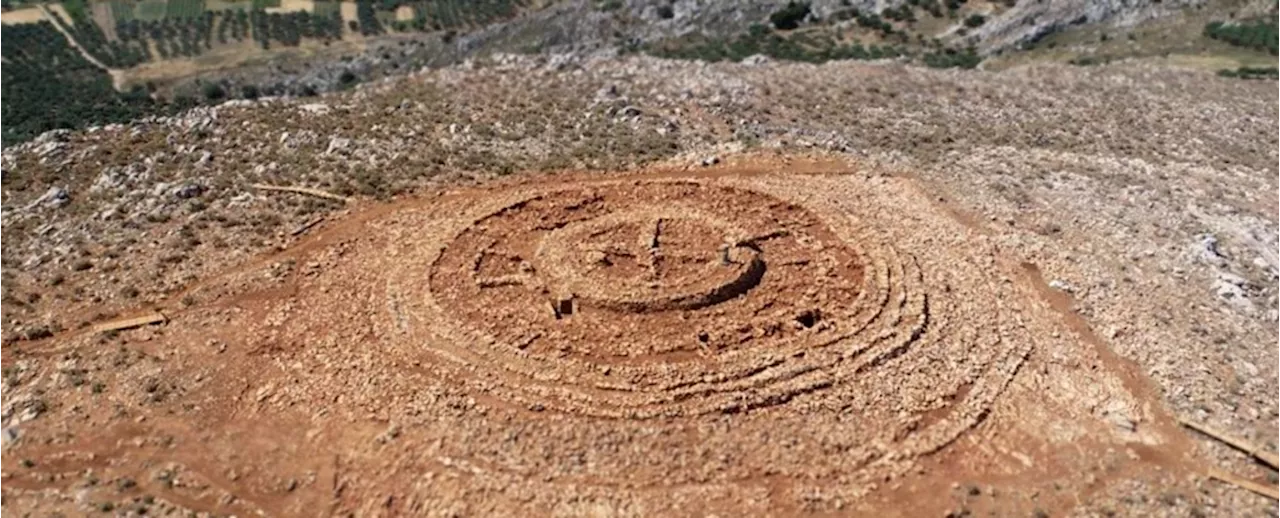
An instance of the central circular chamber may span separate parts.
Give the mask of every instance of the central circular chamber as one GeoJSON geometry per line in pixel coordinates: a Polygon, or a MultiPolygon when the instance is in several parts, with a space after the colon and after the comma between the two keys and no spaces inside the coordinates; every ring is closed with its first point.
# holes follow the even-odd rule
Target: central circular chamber
{"type": "Polygon", "coordinates": [[[623,312],[652,312],[701,309],[740,296],[760,283],[765,273],[765,262],[748,233],[724,221],[690,208],[672,208],[623,211],[583,222],[572,223],[552,231],[542,239],[535,254],[534,268],[545,276],[544,281],[552,296],[553,311],[562,316],[572,313],[574,307],[587,307],[623,312]]]}

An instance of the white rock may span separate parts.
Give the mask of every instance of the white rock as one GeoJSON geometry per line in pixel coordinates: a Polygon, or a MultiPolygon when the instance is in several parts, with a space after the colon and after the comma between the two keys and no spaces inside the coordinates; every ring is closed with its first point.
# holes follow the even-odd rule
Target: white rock
{"type": "Polygon", "coordinates": [[[16,427],[5,427],[1,433],[0,431],[0,441],[2,441],[5,446],[8,446],[15,442],[19,438],[20,434],[16,427]]]}
{"type": "Polygon", "coordinates": [[[1206,234],[1199,237],[1198,241],[1194,249],[1199,259],[1209,264],[1221,266],[1225,263],[1225,258],[1220,252],[1218,239],[1214,236],[1210,234],[1206,234]]]}
{"type": "Polygon", "coordinates": [[[310,114],[323,115],[328,113],[332,110],[328,105],[321,103],[313,103],[297,106],[302,111],[310,114]]]}
{"type": "Polygon", "coordinates": [[[1249,377],[1255,377],[1259,375],[1259,370],[1255,364],[1248,362],[1241,362],[1237,367],[1237,371],[1249,377]]]}
{"type": "Polygon", "coordinates": [[[186,183],[179,186],[173,190],[173,194],[176,198],[183,199],[188,199],[200,196],[205,190],[204,186],[194,183],[186,183]]]}
{"type": "Polygon", "coordinates": [[[1137,424],[1133,419],[1126,415],[1121,413],[1113,413],[1108,416],[1108,420],[1117,428],[1124,431],[1132,432],[1136,431],[1137,424]]]}
{"type": "Polygon", "coordinates": [[[25,207],[26,211],[42,205],[47,205],[56,208],[64,206],[70,202],[70,198],[69,191],[65,188],[56,186],[51,188],[30,204],[25,207]]]}
{"type": "Polygon", "coordinates": [[[1236,308],[1247,311],[1252,311],[1254,308],[1253,302],[1248,299],[1247,288],[1250,286],[1247,280],[1237,275],[1227,272],[1219,272],[1214,280],[1212,288],[1219,299],[1236,308]]]}
{"type": "Polygon", "coordinates": [[[1217,279],[1222,282],[1229,283],[1229,284],[1243,288],[1247,287],[1249,283],[1246,279],[1238,275],[1228,272],[1219,272],[1217,275],[1217,279]]]}
{"type": "Polygon", "coordinates": [[[331,154],[337,151],[345,150],[351,143],[351,139],[340,137],[333,137],[330,142],[325,154],[331,154]]]}

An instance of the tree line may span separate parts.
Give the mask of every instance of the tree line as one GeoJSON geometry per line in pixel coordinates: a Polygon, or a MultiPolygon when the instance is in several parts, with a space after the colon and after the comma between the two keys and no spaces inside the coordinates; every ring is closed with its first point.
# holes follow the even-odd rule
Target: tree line
{"type": "Polygon", "coordinates": [[[35,23],[6,26],[3,31],[7,45],[2,46],[3,62],[0,66],[0,87],[3,95],[2,116],[3,120],[2,139],[5,145],[27,140],[49,130],[78,128],[85,125],[127,121],[156,112],[158,107],[144,89],[139,88],[123,93],[115,91],[108,74],[84,58],[48,20],[35,23]]]}
{"type": "Polygon", "coordinates": [[[1232,45],[1267,52],[1273,55],[1277,55],[1277,48],[1280,35],[1277,30],[1277,20],[1273,18],[1269,20],[1258,20],[1242,23],[1227,23],[1218,21],[1207,24],[1204,30],[1204,35],[1212,39],[1222,41],[1232,45]]]}

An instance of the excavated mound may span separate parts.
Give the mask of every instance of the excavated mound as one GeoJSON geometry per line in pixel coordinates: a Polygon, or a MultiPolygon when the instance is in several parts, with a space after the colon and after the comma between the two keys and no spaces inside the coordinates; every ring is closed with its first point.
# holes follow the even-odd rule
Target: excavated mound
{"type": "MultiPolygon", "coordinates": [[[[998,240],[923,192],[914,181],[824,165],[812,174],[761,171],[754,166],[723,170],[529,178],[364,208],[281,251],[192,286],[164,326],[126,330],[113,338],[145,350],[155,363],[116,356],[112,359],[142,382],[119,388],[122,418],[105,427],[74,420],[65,429],[68,442],[26,447],[22,454],[57,461],[5,482],[38,491],[66,471],[108,469],[93,476],[125,478],[180,506],[246,515],[462,515],[664,515],[840,513],[897,509],[903,515],[937,514],[972,491],[946,492],[956,482],[1002,476],[1001,510],[1017,515],[1068,506],[1097,481],[1094,472],[1119,473],[1146,447],[1176,436],[1120,365],[1093,346],[1086,325],[1071,322],[1020,259],[1003,257],[998,240]]],[[[88,332],[64,342],[107,352],[88,332]]]]}
{"type": "MultiPolygon", "coordinates": [[[[935,449],[972,425],[1002,388],[1022,352],[995,333],[982,336],[973,324],[999,323],[999,314],[984,322],[953,322],[956,315],[975,315],[996,304],[996,295],[985,287],[934,276],[947,289],[930,290],[916,255],[893,247],[893,238],[850,215],[829,222],[814,211],[765,193],[720,182],[685,181],[607,183],[517,191],[494,197],[441,233],[402,242],[422,252],[397,271],[429,273],[395,283],[392,296],[409,301],[426,286],[424,302],[411,310],[431,327],[411,330],[408,341],[423,343],[460,382],[482,385],[493,395],[523,406],[579,416],[639,419],[733,412],[786,403],[802,393],[835,399],[862,418],[849,424],[851,434],[894,446],[867,452],[878,457],[891,451],[912,454],[935,449]],[[931,382],[913,387],[913,378],[931,382]],[[892,358],[895,365],[878,372],[892,358]]],[[[947,258],[947,269],[982,267],[964,255],[947,258]]]]}
{"type": "MultiPolygon", "coordinates": [[[[1027,354],[1033,342],[994,267],[993,254],[981,246],[963,246],[965,231],[946,214],[909,195],[895,196],[892,187],[857,189],[825,179],[766,175],[746,178],[680,178],[537,184],[502,189],[458,204],[443,201],[430,211],[403,213],[378,229],[390,238],[384,254],[393,341],[418,352],[432,375],[523,411],[525,435],[539,442],[538,457],[573,456],[580,436],[625,437],[626,451],[667,452],[651,460],[595,453],[576,480],[639,487],[708,481],[681,468],[708,446],[727,464],[712,480],[726,481],[761,473],[809,477],[884,476],[907,465],[911,458],[942,448],[983,419],[1027,354]],[[754,411],[751,417],[708,428],[715,416],[754,411]]],[[[484,465],[531,467],[543,461],[505,450],[484,465]]]]}

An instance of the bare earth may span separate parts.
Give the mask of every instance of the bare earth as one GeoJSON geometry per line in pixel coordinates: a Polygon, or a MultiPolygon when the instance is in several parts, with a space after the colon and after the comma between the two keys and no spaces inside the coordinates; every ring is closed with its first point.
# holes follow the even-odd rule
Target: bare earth
{"type": "Polygon", "coordinates": [[[1178,426],[1178,416],[1205,422],[1275,451],[1277,422],[1277,115],[1273,83],[1228,81],[1200,73],[1126,65],[1087,69],[1035,67],[992,73],[931,71],[891,65],[704,65],[661,61],[505,57],[496,62],[428,72],[322,99],[234,103],[168,120],[41,138],[4,154],[4,515],[110,512],[293,516],[513,515],[1274,516],[1273,501],[1205,477],[1211,466],[1275,487],[1275,474],[1235,451],[1178,426]],[[256,182],[321,188],[357,198],[352,204],[248,188],[256,182]],[[163,324],[102,333],[90,326],[158,310],[167,316],[163,324]]]}
{"type": "Polygon", "coordinates": [[[4,12],[0,17],[0,23],[8,25],[12,24],[31,23],[35,23],[45,19],[44,11],[37,7],[27,7],[4,12]]]}

